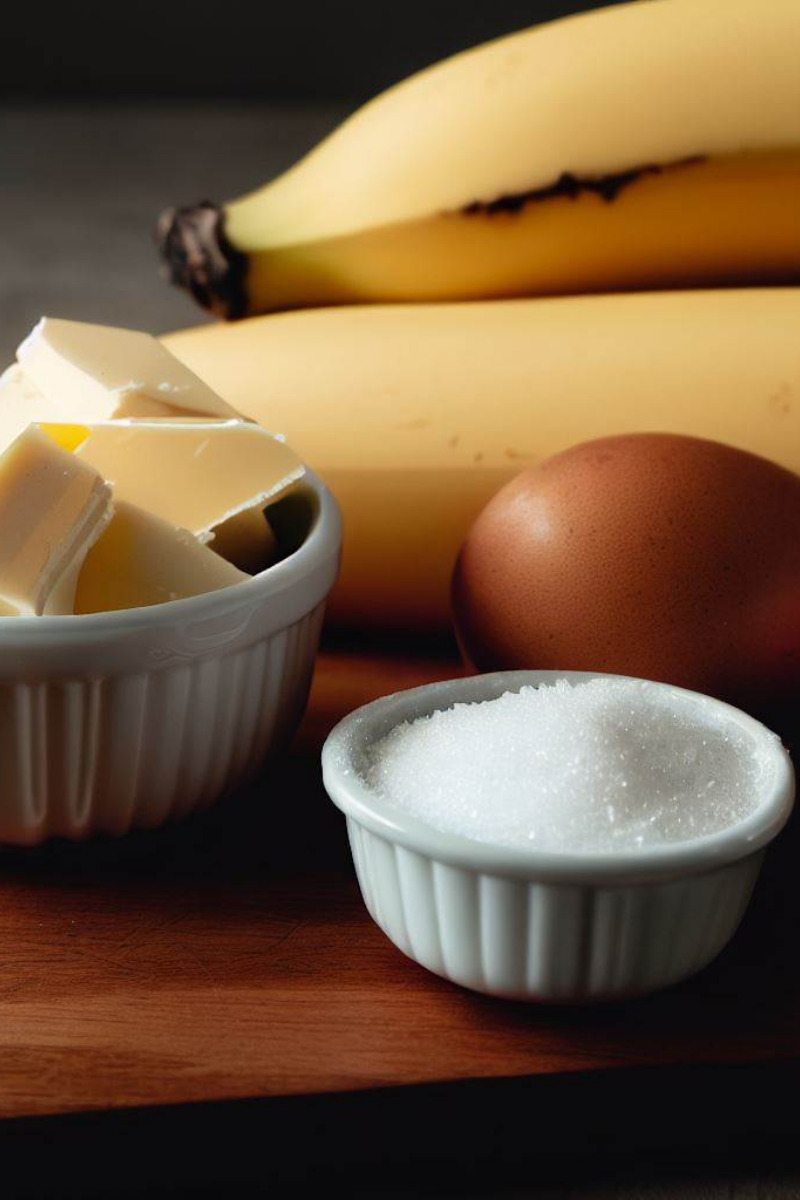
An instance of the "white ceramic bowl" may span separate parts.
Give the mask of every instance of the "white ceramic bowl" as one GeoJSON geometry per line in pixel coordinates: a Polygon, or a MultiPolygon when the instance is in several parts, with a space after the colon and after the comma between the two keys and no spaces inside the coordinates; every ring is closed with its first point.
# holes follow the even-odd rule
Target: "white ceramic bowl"
{"type": "Polygon", "coordinates": [[[98,834],[119,835],[132,828],[154,827],[208,804],[255,772],[269,753],[287,743],[305,709],[327,594],[335,581],[341,544],[341,522],[335,501],[313,474],[306,475],[313,511],[304,541],[289,557],[242,584],[204,595],[146,608],[81,616],[0,619],[0,843],[33,845],[55,835],[76,839],[98,834]]]}
{"type": "MultiPolygon", "coordinates": [[[[580,1003],[644,994],[683,979],[710,963],[732,937],[746,909],[767,846],[787,821],[794,798],[794,775],[788,753],[769,735],[766,748],[775,760],[775,787],[749,818],[718,833],[688,842],[629,854],[555,854],[491,845],[437,830],[380,799],[363,781],[364,751],[396,725],[459,703],[490,699],[527,685],[593,679],[593,673],[521,671],[491,674],[430,685],[389,696],[355,711],[334,729],[323,749],[323,775],[328,794],[345,814],[355,867],[364,900],[373,919],[403,952],[433,972],[477,991],[519,999],[580,1003]]],[[[729,719],[760,739],[766,737],[764,726],[733,707],[702,697],[725,711],[729,719]]],[[[669,688],[696,700],[697,694],[669,688]]]]}

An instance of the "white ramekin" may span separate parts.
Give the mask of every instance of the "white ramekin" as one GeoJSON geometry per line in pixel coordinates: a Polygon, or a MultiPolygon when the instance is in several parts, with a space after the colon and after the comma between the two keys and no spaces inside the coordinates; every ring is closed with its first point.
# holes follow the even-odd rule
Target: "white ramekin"
{"type": "Polygon", "coordinates": [[[485,844],[437,830],[381,800],[363,781],[364,751],[396,725],[459,703],[486,700],[519,688],[564,679],[577,682],[597,676],[580,672],[516,671],[464,678],[401,692],[362,707],[343,720],[328,737],[322,756],[325,788],[346,817],[353,858],[364,901],[373,919],[403,952],[433,972],[476,991],[518,999],[578,1003],[644,994],[671,984],[707,966],[733,936],[747,906],[767,845],[786,823],[794,800],[794,774],[788,754],[760,723],[731,706],[675,688],[667,690],[722,708],[729,719],[764,740],[775,765],[775,786],[751,816],[726,830],[687,843],[630,854],[551,854],[485,844]]]}
{"type": "Polygon", "coordinates": [[[301,546],[286,559],[242,584],[204,595],[146,608],[81,616],[0,619],[0,844],[32,845],[55,835],[76,839],[96,834],[119,835],[132,828],[151,828],[205,806],[255,772],[269,753],[288,742],[306,705],[326,596],[336,579],[341,541],[341,523],[336,503],[315,475],[305,477],[315,498],[312,524],[301,546]]]}

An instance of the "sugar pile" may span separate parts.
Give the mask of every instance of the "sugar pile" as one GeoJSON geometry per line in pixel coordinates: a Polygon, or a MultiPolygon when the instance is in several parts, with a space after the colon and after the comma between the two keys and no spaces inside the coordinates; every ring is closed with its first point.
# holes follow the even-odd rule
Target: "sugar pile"
{"type": "Polygon", "coordinates": [[[759,749],[760,742],[707,702],[647,682],[597,679],[571,686],[565,680],[478,703],[462,704],[398,726],[370,748],[364,766],[365,781],[388,801],[441,830],[492,843],[563,852],[630,851],[694,839],[738,822],[756,808],[772,770],[769,756],[759,749]]]}

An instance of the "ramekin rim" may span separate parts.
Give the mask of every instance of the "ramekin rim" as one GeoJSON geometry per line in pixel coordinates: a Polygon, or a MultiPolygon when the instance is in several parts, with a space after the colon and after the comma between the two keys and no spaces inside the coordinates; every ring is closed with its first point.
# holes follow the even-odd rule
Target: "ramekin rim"
{"type": "Polygon", "coordinates": [[[569,853],[528,849],[481,841],[442,831],[381,799],[363,780],[353,762],[353,749],[376,739],[375,726],[394,713],[392,725],[468,699],[487,699],[517,687],[566,679],[572,681],[596,679],[640,679],[597,672],[526,670],[461,677],[393,693],[358,708],[340,721],[328,736],[322,750],[323,780],[330,799],[345,815],[382,837],[435,860],[495,875],[565,883],[642,883],[694,875],[736,862],[758,852],[776,837],[788,820],[794,804],[795,786],[793,765],[784,744],[762,722],[726,702],[692,690],[650,680],[660,688],[708,702],[760,739],[767,733],[775,770],[772,789],[746,818],[709,835],[637,852],[569,853]],[[431,704],[433,696],[442,702],[431,704]]]}
{"type": "Polygon", "coordinates": [[[53,616],[24,616],[0,618],[0,650],[62,639],[68,636],[110,635],[147,629],[182,619],[200,620],[209,619],[244,604],[251,604],[255,596],[264,597],[279,593],[305,577],[333,553],[338,553],[341,542],[341,517],[337,503],[330,491],[314,472],[307,470],[303,477],[303,484],[310,487],[318,499],[319,509],[304,542],[286,558],[247,580],[215,591],[149,606],[89,614],[72,614],[53,616]]]}

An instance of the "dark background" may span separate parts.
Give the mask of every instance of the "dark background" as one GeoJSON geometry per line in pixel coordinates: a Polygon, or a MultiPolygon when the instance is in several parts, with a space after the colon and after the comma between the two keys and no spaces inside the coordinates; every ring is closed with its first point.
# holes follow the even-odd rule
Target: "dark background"
{"type": "Polygon", "coordinates": [[[296,3],[291,0],[197,0],[193,3],[164,0],[118,0],[48,3],[43,7],[21,3],[4,4],[0,96],[19,98],[110,96],[359,99],[444,56],[496,36],[569,13],[602,6],[597,0],[418,0],[296,3]]]}

